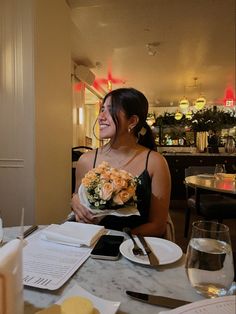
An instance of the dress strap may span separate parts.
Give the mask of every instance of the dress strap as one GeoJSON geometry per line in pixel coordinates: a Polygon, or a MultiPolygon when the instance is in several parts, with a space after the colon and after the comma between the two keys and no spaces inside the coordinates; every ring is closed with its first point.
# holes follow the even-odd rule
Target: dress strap
{"type": "Polygon", "coordinates": [[[93,166],[93,168],[95,168],[97,156],[98,152],[98,148],[96,148],[95,153],[94,161],[93,166]]]}
{"type": "Polygon", "coordinates": [[[149,150],[147,155],[146,160],[145,170],[147,170],[148,162],[149,157],[151,150],[149,150]]]}

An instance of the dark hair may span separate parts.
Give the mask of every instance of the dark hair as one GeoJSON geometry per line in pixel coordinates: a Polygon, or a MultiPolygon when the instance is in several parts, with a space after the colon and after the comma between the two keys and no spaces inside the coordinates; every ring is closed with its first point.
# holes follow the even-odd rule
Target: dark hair
{"type": "Polygon", "coordinates": [[[109,96],[111,99],[111,115],[114,121],[117,130],[119,126],[118,113],[121,109],[125,113],[127,118],[129,118],[134,115],[138,116],[139,120],[136,126],[132,130],[134,134],[138,139],[139,144],[156,151],[156,145],[154,139],[153,133],[152,133],[151,129],[146,122],[147,115],[148,111],[148,103],[147,99],[144,94],[137,90],[133,88],[120,88],[112,91],[107,94],[104,99],[103,104],[109,96]],[[141,135],[140,132],[142,128],[146,129],[145,135],[141,135]]]}

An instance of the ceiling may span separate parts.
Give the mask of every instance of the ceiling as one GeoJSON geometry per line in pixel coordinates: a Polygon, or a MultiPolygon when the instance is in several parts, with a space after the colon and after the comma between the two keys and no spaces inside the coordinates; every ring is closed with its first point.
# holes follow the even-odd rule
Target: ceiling
{"type": "MultiPolygon", "coordinates": [[[[208,104],[221,104],[224,97],[226,88],[231,87],[235,91],[235,23],[236,9],[235,0],[67,0],[71,10],[72,58],[79,64],[88,66],[97,78],[106,78],[110,70],[112,77],[120,79],[121,83],[113,85],[113,89],[120,87],[134,87],[142,91],[147,97],[152,106],[176,106],[183,95],[191,99],[196,98],[201,92],[206,98],[208,104]],[[148,50],[148,44],[154,45],[153,49],[148,50]]],[[[101,86],[106,90],[106,84],[101,86]]]]}

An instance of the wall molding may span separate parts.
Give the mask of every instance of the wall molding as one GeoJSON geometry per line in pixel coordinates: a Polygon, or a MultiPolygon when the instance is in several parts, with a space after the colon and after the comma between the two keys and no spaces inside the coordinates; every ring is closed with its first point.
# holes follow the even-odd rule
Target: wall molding
{"type": "Polygon", "coordinates": [[[24,168],[25,164],[24,166],[24,159],[14,159],[8,158],[4,159],[0,158],[0,168],[24,168]]]}

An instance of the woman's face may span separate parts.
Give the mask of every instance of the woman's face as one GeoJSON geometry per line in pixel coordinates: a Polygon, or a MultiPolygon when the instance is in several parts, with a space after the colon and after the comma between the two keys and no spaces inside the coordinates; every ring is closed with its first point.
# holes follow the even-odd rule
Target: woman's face
{"type": "Polygon", "coordinates": [[[126,117],[124,112],[122,111],[121,110],[118,114],[119,127],[117,131],[116,132],[116,127],[110,112],[111,110],[111,100],[109,96],[101,107],[100,112],[98,118],[99,127],[100,131],[100,138],[104,139],[108,139],[114,137],[117,132],[117,136],[124,132],[128,133],[128,120],[126,117]]]}

